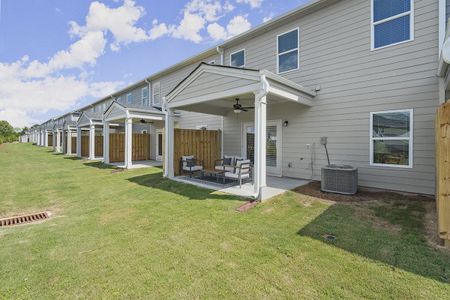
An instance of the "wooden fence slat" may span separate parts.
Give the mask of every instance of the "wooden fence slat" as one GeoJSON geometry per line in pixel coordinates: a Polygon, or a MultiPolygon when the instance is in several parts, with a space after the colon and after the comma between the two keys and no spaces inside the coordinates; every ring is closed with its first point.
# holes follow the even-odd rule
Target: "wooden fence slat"
{"type": "Polygon", "coordinates": [[[76,151],[77,137],[71,137],[71,150],[72,154],[75,154],[77,150],[76,151]]]}
{"type": "Polygon", "coordinates": [[[438,215],[438,225],[440,237],[445,241],[445,245],[450,248],[450,102],[447,102],[442,105],[439,108],[436,115],[435,136],[436,142],[436,200],[438,215]]]}

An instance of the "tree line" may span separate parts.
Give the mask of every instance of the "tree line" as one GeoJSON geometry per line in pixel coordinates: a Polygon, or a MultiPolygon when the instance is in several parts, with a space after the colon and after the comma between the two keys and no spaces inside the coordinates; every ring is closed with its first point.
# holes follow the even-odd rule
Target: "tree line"
{"type": "Polygon", "coordinates": [[[18,141],[20,135],[24,134],[28,129],[27,127],[24,128],[20,131],[16,131],[8,122],[4,120],[0,120],[0,144],[4,143],[8,143],[18,141]]]}

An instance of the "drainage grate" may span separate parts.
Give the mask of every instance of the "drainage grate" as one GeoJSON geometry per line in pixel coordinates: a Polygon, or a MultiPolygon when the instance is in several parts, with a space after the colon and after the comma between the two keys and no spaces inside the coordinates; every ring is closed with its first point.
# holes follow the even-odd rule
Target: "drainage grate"
{"type": "Polygon", "coordinates": [[[39,213],[31,214],[27,215],[17,216],[6,218],[4,218],[0,219],[0,227],[13,226],[22,224],[35,222],[47,219],[49,218],[50,214],[49,212],[41,212],[39,213]]]}
{"type": "Polygon", "coordinates": [[[322,236],[324,237],[323,238],[328,241],[334,241],[336,240],[336,236],[335,236],[331,234],[326,234],[322,236]]]}

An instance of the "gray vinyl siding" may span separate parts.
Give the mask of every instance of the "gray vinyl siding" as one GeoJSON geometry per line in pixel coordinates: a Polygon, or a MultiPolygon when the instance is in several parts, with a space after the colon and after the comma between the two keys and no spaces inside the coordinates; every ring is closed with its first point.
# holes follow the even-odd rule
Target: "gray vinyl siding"
{"type": "MultiPolygon", "coordinates": [[[[225,50],[225,64],[229,65],[229,53],[246,48],[246,68],[266,69],[275,73],[277,61],[276,44],[277,35],[298,27],[300,31],[300,69],[281,75],[310,89],[320,87],[317,97],[313,99],[314,105],[310,108],[289,103],[268,105],[268,119],[289,120],[289,126],[283,129],[283,176],[320,179],[320,167],[326,164],[325,152],[320,143],[320,136],[327,136],[331,162],[350,164],[359,168],[360,185],[365,186],[421,193],[434,194],[434,117],[438,102],[438,81],[436,76],[438,45],[438,2],[431,0],[415,1],[415,37],[414,41],[373,51],[370,50],[370,1],[345,0],[334,4],[270,31],[225,50]],[[397,109],[414,109],[413,169],[369,166],[369,113],[397,109]],[[306,150],[306,144],[311,144],[312,151],[306,150]],[[314,171],[311,178],[311,159],[314,171]]],[[[224,154],[241,154],[241,142],[242,121],[253,121],[253,112],[238,116],[232,114],[224,118],[224,154]]]]}
{"type": "MultiPolygon", "coordinates": [[[[179,128],[194,129],[198,126],[203,125],[207,125],[208,129],[216,130],[221,128],[221,117],[210,115],[192,112],[180,111],[181,116],[176,123],[175,126],[179,128]]],[[[173,89],[199,65],[202,61],[200,60],[196,63],[194,63],[162,77],[153,79],[152,83],[159,81],[161,86],[161,96],[163,97],[169,93],[173,89]]],[[[212,60],[219,62],[218,56],[216,55],[203,60],[203,62],[209,62],[212,60]]]]}
{"type": "Polygon", "coordinates": [[[234,77],[225,77],[221,75],[208,73],[204,73],[197,78],[192,84],[187,87],[174,98],[171,102],[176,102],[181,99],[192,99],[199,96],[207,94],[217,93],[222,91],[236,88],[247,85],[255,84],[257,82],[253,80],[242,79],[234,77]]]}

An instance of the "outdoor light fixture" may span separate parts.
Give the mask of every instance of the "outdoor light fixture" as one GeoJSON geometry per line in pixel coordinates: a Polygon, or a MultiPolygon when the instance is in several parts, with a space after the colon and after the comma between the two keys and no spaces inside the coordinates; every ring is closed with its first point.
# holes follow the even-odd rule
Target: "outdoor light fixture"
{"type": "Polygon", "coordinates": [[[234,113],[238,114],[242,112],[242,110],[240,109],[236,109],[235,108],[234,113]]]}
{"type": "Polygon", "coordinates": [[[283,122],[283,126],[286,127],[288,127],[289,123],[287,120],[283,122]]]}

